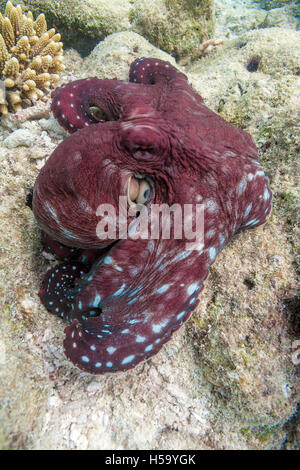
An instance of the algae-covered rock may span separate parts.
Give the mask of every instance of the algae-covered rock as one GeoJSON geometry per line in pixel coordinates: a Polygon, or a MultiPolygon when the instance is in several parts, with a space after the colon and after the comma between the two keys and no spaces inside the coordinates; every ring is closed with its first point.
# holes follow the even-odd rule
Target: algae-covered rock
{"type": "Polygon", "coordinates": [[[278,27],[296,29],[299,21],[296,17],[294,10],[294,4],[266,11],[259,6],[259,5],[246,0],[240,0],[237,2],[233,2],[230,0],[215,0],[216,22],[215,35],[218,37],[225,37],[230,39],[239,36],[248,31],[272,27],[278,27]]]}
{"type": "Polygon", "coordinates": [[[238,3],[227,0],[215,0],[216,29],[215,30],[217,36],[232,38],[253,29],[257,29],[259,24],[263,22],[267,13],[257,6],[257,8],[250,8],[242,2],[238,3]],[[224,3],[226,6],[224,9],[224,3]]]}
{"type": "MultiPolygon", "coordinates": [[[[62,138],[49,114],[49,103],[43,111],[33,108],[29,114],[8,117],[0,122],[0,143],[18,129],[28,130],[37,137],[33,147],[0,148],[0,402],[0,447],[6,449],[272,449],[300,447],[296,411],[299,398],[299,365],[297,361],[299,294],[297,290],[299,227],[297,204],[300,142],[298,133],[299,79],[296,59],[300,33],[277,29],[266,29],[249,33],[227,43],[189,68],[189,79],[211,109],[252,134],[259,148],[262,164],[269,177],[274,196],[273,212],[264,226],[239,235],[218,257],[200,297],[200,305],[190,321],[178,331],[156,356],[125,373],[93,377],[77,369],[64,357],[62,344],[65,322],[45,311],[37,295],[42,279],[54,260],[42,255],[38,228],[30,209],[31,189],[40,168],[62,138]],[[258,70],[250,72],[246,67],[255,56],[258,70]]],[[[96,75],[123,78],[131,58],[159,53],[133,33],[115,33],[102,42],[92,56],[82,62],[79,70],[74,51],[68,55],[63,82],[90,74],[96,57],[104,63],[105,75],[97,65],[96,75]],[[130,44],[129,49],[122,49],[125,39],[130,44]],[[139,41],[139,49],[135,51],[135,41],[139,41]]]]}
{"type": "Polygon", "coordinates": [[[281,11],[283,15],[292,15],[298,19],[298,26],[299,28],[300,10],[300,4],[299,0],[254,0],[260,7],[268,11],[269,13],[268,17],[272,18],[276,10],[278,17],[281,11]]]}
{"type": "Polygon", "coordinates": [[[61,34],[65,44],[86,53],[97,41],[102,40],[109,34],[119,31],[131,30],[141,34],[155,46],[176,56],[186,54],[193,55],[203,40],[211,37],[214,30],[214,0],[150,0],[137,0],[133,1],[127,0],[83,0],[70,0],[66,1],[56,0],[24,0],[24,4],[34,12],[44,12],[49,25],[55,25],[61,34]]]}
{"type": "Polygon", "coordinates": [[[277,8],[291,4],[298,3],[294,1],[296,0],[254,0],[254,3],[258,3],[261,7],[267,10],[277,8]]]}
{"type": "Polygon", "coordinates": [[[133,7],[130,13],[130,19],[134,29],[145,37],[153,44],[165,51],[169,52],[178,58],[184,55],[193,55],[203,40],[212,36],[214,29],[214,5],[212,0],[153,0],[150,2],[147,0],[138,0],[134,2],[133,7]]]}
{"type": "Polygon", "coordinates": [[[35,141],[35,137],[33,136],[31,132],[25,129],[19,129],[17,130],[16,130],[12,133],[4,140],[3,145],[8,148],[13,148],[21,146],[29,147],[33,145],[35,141]]]}
{"type": "Polygon", "coordinates": [[[90,55],[84,60],[83,75],[87,77],[92,76],[96,76],[99,78],[117,78],[128,81],[128,72],[130,64],[137,58],[142,56],[149,57],[155,57],[162,60],[166,60],[175,65],[175,60],[173,57],[154,46],[139,34],[132,32],[119,32],[108,36],[96,46],[90,55]]]}

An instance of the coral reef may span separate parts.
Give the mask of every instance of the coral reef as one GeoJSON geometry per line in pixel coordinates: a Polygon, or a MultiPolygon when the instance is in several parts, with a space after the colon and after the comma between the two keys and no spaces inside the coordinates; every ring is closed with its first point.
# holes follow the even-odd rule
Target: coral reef
{"type": "Polygon", "coordinates": [[[43,12],[49,25],[56,25],[63,36],[65,46],[75,47],[82,55],[86,56],[95,46],[100,41],[110,34],[119,31],[130,30],[129,14],[132,4],[127,0],[88,0],[70,0],[66,1],[56,0],[24,0],[24,4],[34,12],[43,12]]]}
{"type": "Polygon", "coordinates": [[[62,63],[62,45],[60,33],[56,33],[54,28],[47,30],[47,23],[44,14],[40,14],[35,21],[31,12],[24,14],[20,5],[14,7],[9,0],[6,5],[4,16],[0,13],[0,75],[3,82],[0,100],[0,112],[5,115],[10,111],[16,112],[29,106],[38,99],[43,99],[49,88],[53,87],[59,79],[59,73],[65,69],[62,63]]]}
{"type": "Polygon", "coordinates": [[[104,0],[84,0],[84,9],[82,0],[70,0],[62,2],[61,0],[24,0],[24,4],[34,11],[43,12],[46,16],[48,23],[57,25],[64,38],[64,43],[79,50],[84,56],[88,55],[98,42],[114,32],[133,31],[144,36],[155,46],[178,57],[186,54],[191,55],[199,46],[203,40],[211,38],[213,33],[215,20],[213,0],[151,0],[151,3],[147,0],[112,0],[108,2],[104,0]]]}
{"type": "MultiPolygon", "coordinates": [[[[274,197],[273,211],[268,223],[255,231],[242,234],[219,257],[203,292],[201,305],[191,321],[173,336],[173,340],[155,357],[124,374],[92,377],[70,366],[62,353],[63,321],[46,313],[36,294],[42,277],[54,262],[47,257],[41,257],[40,234],[31,211],[26,204],[39,169],[64,137],[55,131],[48,104],[41,102],[18,113],[18,120],[11,113],[0,121],[0,400],[0,448],[19,449],[299,449],[299,367],[293,361],[293,343],[300,338],[296,325],[299,308],[299,210],[297,200],[299,196],[299,111],[300,95],[299,56],[300,32],[272,27],[244,34],[203,57],[189,69],[189,79],[211,109],[252,134],[260,151],[260,159],[270,179],[274,197]],[[37,139],[32,147],[5,148],[2,142],[16,129],[28,129],[37,139]],[[257,71],[249,72],[246,66],[256,54],[261,60],[257,71]]],[[[67,51],[65,80],[69,81],[93,74],[102,77],[125,79],[130,61],[139,56],[154,56],[174,62],[172,58],[134,33],[124,32],[108,36],[82,64],[76,53],[67,51]]]]}

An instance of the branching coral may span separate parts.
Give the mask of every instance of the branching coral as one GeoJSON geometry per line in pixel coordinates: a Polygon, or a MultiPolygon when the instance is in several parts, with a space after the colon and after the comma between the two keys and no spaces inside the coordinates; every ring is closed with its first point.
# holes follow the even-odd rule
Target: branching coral
{"type": "Polygon", "coordinates": [[[47,30],[47,24],[44,14],[40,14],[35,21],[31,12],[23,14],[21,6],[14,7],[9,0],[6,5],[4,16],[0,13],[0,77],[3,82],[2,91],[0,95],[0,112],[5,115],[9,111],[16,112],[33,104],[36,100],[44,98],[49,88],[53,87],[58,81],[60,72],[64,70],[62,62],[62,47],[61,36],[53,29],[47,30]]]}
{"type": "Polygon", "coordinates": [[[199,48],[199,57],[201,57],[207,54],[213,50],[216,47],[225,43],[224,42],[223,40],[218,40],[210,39],[208,40],[204,40],[206,41],[202,42],[199,48]]]}

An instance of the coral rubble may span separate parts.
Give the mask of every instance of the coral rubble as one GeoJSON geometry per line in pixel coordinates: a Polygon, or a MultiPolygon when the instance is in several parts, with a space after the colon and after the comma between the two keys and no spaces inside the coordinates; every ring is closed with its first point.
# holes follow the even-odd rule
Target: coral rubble
{"type": "Polygon", "coordinates": [[[16,112],[31,105],[38,99],[43,99],[49,88],[53,87],[58,81],[60,72],[64,70],[62,62],[62,45],[60,33],[56,33],[54,28],[47,30],[47,24],[44,14],[40,14],[35,21],[31,12],[24,14],[20,5],[14,7],[9,0],[6,5],[4,16],[0,13],[0,77],[2,81],[2,89],[0,95],[0,112],[5,115],[8,111],[16,112]]]}

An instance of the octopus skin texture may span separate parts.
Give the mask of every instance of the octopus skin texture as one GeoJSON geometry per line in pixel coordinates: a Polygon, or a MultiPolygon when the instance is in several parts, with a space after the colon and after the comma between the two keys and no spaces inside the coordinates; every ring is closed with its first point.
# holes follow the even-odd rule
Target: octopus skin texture
{"type": "MultiPolygon", "coordinates": [[[[36,180],[33,197],[33,210],[42,232],[42,240],[45,250],[55,254],[60,263],[48,271],[39,294],[45,309],[69,321],[64,342],[65,355],[80,369],[93,374],[108,373],[127,370],[157,353],[173,334],[189,317],[198,304],[203,284],[217,255],[236,233],[262,225],[271,210],[271,194],[265,174],[257,159],[257,149],[249,134],[232,126],[206,107],[198,93],[188,84],[187,77],[167,62],[151,58],[141,58],[131,64],[128,83],[117,80],[84,79],[64,85],[53,93],[52,111],[57,120],[70,134],[51,155],[36,180]],[[204,233],[202,241],[189,248],[187,237],[163,237],[160,224],[157,237],[143,238],[134,224],[138,215],[128,212],[125,227],[135,226],[133,236],[122,237],[113,233],[106,238],[99,236],[100,207],[114,207],[117,216],[122,215],[118,200],[122,196],[128,207],[141,206],[149,212],[154,205],[167,204],[183,208],[185,204],[202,205],[204,217],[204,233]]],[[[195,229],[196,217],[192,212],[190,225],[195,229]]],[[[172,220],[171,231],[176,229],[172,220]]]]}

